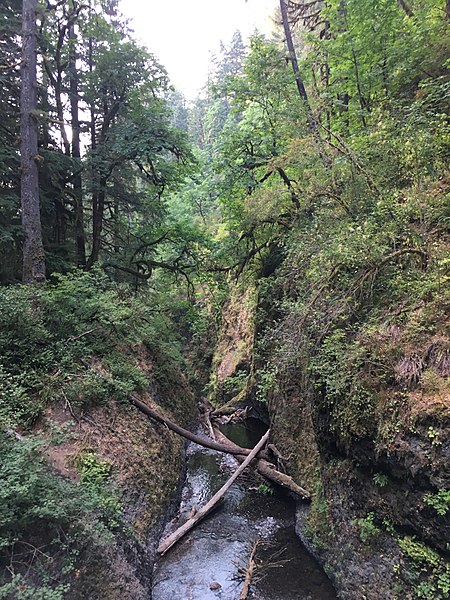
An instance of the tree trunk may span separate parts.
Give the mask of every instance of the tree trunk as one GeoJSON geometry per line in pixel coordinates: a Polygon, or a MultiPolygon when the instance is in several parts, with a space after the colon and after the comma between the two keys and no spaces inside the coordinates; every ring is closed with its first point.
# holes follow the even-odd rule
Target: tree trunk
{"type": "Polygon", "coordinates": [[[317,134],[317,123],[313,116],[307,93],[303,81],[299,72],[298,62],[293,41],[288,17],[286,4],[285,0],[280,0],[280,6],[284,31],[289,54],[290,61],[293,69],[297,87],[300,97],[304,102],[307,113],[307,119],[309,128],[313,134],[317,134]]]}
{"type": "Polygon", "coordinates": [[[39,179],[37,162],[38,158],[38,126],[35,113],[37,109],[37,80],[36,67],[37,39],[36,16],[37,0],[23,0],[22,27],[21,112],[20,124],[21,142],[20,148],[21,156],[21,215],[24,234],[23,257],[23,283],[45,281],[45,255],[43,246],[39,197],[39,179]]]}
{"type": "MultiPolygon", "coordinates": [[[[414,12],[406,2],[405,0],[398,0],[398,2],[401,7],[409,17],[413,17],[414,16],[414,12]]],[[[450,1],[450,0],[447,0],[447,5],[450,1]]]]}
{"type": "Polygon", "coordinates": [[[86,264],[86,259],[83,200],[82,187],[80,140],[79,108],[78,93],[78,74],[76,66],[76,48],[77,38],[73,22],[69,29],[70,54],[69,58],[70,98],[72,138],[72,156],[75,160],[75,172],[73,178],[73,186],[75,242],[78,266],[84,267],[86,264]]]}
{"type": "Polygon", "coordinates": [[[107,179],[105,177],[101,177],[99,183],[100,190],[93,194],[93,207],[92,223],[93,227],[92,248],[91,253],[87,262],[87,268],[90,269],[98,261],[101,245],[101,237],[103,226],[104,208],[105,204],[107,179]]]}
{"type": "Polygon", "coordinates": [[[201,520],[212,511],[215,506],[222,498],[237,478],[256,456],[269,439],[270,431],[269,429],[255,447],[245,459],[239,467],[227,481],[199,511],[190,519],[161,542],[158,548],[158,553],[162,555],[166,553],[171,547],[187,533],[201,520]]]}

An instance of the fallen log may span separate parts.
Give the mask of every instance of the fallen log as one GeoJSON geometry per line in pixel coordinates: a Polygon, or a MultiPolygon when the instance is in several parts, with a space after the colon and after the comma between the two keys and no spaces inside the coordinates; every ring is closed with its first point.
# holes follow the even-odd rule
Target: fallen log
{"type": "Polygon", "coordinates": [[[259,459],[256,464],[257,471],[266,478],[287,490],[292,492],[299,496],[304,500],[310,500],[311,497],[308,491],[296,484],[293,478],[279,471],[269,462],[263,459],[259,459]]]}
{"type": "Polygon", "coordinates": [[[253,577],[255,565],[255,556],[256,552],[259,542],[258,538],[254,543],[249,559],[249,563],[247,569],[245,569],[245,577],[243,587],[239,596],[239,600],[247,600],[250,589],[251,584],[253,580],[253,577]]]}
{"type": "MultiPolygon", "coordinates": [[[[230,440],[215,426],[214,430],[216,441],[201,437],[194,434],[163,417],[132,395],[130,402],[143,413],[147,416],[163,424],[179,435],[204,447],[234,455],[241,463],[244,458],[250,454],[251,450],[237,445],[230,440]]],[[[268,479],[306,500],[310,499],[310,494],[305,490],[296,484],[293,479],[289,476],[276,470],[274,466],[267,460],[267,452],[262,450],[258,456],[258,461],[256,467],[259,473],[268,479]]]]}
{"type": "Polygon", "coordinates": [[[270,430],[268,430],[255,447],[245,459],[240,466],[214,496],[191,518],[180,527],[161,542],[157,550],[159,554],[163,555],[178,541],[212,510],[225,494],[237,478],[256,456],[266,443],[270,434],[270,430]]]}
{"type": "MultiPolygon", "coordinates": [[[[258,472],[267,479],[288,490],[299,496],[305,500],[309,500],[310,496],[309,492],[300,486],[296,484],[294,480],[288,475],[277,470],[273,464],[263,458],[258,457],[255,467],[258,472]]],[[[240,447],[230,440],[216,427],[214,429],[216,439],[224,447],[228,447],[231,453],[235,454],[237,460],[242,461],[242,456],[235,451],[240,447]]]]}
{"type": "Polygon", "coordinates": [[[208,448],[222,452],[233,454],[249,455],[252,450],[236,446],[232,451],[230,448],[208,438],[202,438],[181,427],[162,416],[132,395],[129,399],[131,404],[137,408],[147,416],[166,426],[171,430],[185,438],[195,443],[208,448]]]}

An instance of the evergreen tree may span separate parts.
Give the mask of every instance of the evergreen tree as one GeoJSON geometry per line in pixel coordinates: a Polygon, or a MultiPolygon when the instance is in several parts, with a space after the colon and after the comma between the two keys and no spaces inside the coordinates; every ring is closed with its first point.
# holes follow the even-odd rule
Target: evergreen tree
{"type": "Polygon", "coordinates": [[[24,235],[23,258],[23,279],[25,283],[39,282],[45,280],[45,259],[42,236],[39,194],[38,159],[37,90],[37,68],[36,64],[37,42],[37,31],[36,18],[37,0],[24,0],[23,4],[22,27],[22,57],[21,80],[21,97],[20,104],[21,114],[20,123],[21,145],[21,212],[24,235]]]}

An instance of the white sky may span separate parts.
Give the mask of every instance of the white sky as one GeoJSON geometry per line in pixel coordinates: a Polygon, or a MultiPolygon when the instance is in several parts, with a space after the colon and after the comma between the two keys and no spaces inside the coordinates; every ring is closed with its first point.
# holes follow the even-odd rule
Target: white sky
{"type": "Polygon", "coordinates": [[[167,70],[172,84],[189,99],[194,98],[200,89],[206,83],[210,53],[217,51],[221,40],[228,45],[235,30],[239,28],[244,38],[252,33],[256,28],[265,33],[269,33],[271,29],[270,19],[278,2],[274,0],[201,0],[121,0],[120,10],[133,21],[131,25],[137,37],[158,59],[167,70]]]}

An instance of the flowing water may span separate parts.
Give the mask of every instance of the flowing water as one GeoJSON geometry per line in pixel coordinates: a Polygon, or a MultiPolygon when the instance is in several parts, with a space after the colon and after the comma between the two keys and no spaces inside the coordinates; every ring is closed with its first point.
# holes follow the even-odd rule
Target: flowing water
{"type": "MultiPolygon", "coordinates": [[[[336,594],[322,570],[306,551],[294,532],[294,502],[277,491],[268,495],[266,485],[262,490],[252,477],[244,472],[227,493],[224,500],[213,513],[200,523],[156,563],[154,575],[153,600],[238,600],[242,584],[239,568],[247,566],[250,553],[256,539],[260,540],[256,556],[256,568],[249,600],[336,600],[336,594]]],[[[188,470],[176,521],[168,525],[166,533],[171,532],[186,520],[193,506],[200,508],[224,483],[238,464],[231,456],[211,451],[191,443],[188,448],[188,470]]],[[[248,419],[246,425],[234,424],[223,426],[223,431],[230,439],[244,447],[253,447],[264,432],[264,424],[254,419],[248,419]]]]}

